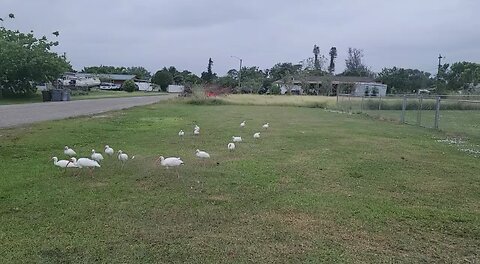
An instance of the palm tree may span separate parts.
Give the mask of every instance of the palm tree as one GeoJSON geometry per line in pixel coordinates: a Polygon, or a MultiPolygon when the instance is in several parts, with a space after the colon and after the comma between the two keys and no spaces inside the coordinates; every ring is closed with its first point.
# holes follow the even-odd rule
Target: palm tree
{"type": "Polygon", "coordinates": [[[337,56],[337,51],[336,47],[332,47],[330,50],[329,54],[330,56],[330,64],[328,68],[329,73],[332,74],[334,73],[335,69],[335,59],[337,56]]]}
{"type": "Polygon", "coordinates": [[[319,69],[320,67],[319,61],[318,60],[318,56],[320,52],[319,47],[316,45],[314,45],[313,52],[315,57],[314,64],[315,69],[319,69]]]}

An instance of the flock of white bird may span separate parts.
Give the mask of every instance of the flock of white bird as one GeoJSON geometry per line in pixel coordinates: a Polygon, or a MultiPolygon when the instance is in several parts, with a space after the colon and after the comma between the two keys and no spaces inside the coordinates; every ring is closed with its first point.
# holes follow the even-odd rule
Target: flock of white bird
{"type": "MultiPolygon", "coordinates": [[[[77,153],[71,148],[65,145],[64,150],[64,154],[70,159],[66,160],[60,160],[56,157],[52,158],[54,165],[63,168],[87,168],[91,169],[97,167],[101,167],[100,163],[104,160],[103,154],[96,152],[93,148],[90,158],[82,158],[76,159],[77,153]]],[[[122,168],[126,162],[129,158],[128,155],[121,150],[118,150],[117,155],[118,160],[122,163],[122,168]]],[[[113,156],[115,152],[108,144],[104,148],[104,153],[109,156],[113,156]]],[[[132,155],[132,160],[134,157],[132,155]]]]}
{"type": "MultiPolygon", "coordinates": [[[[92,174],[92,169],[102,166],[100,164],[104,159],[103,155],[92,149],[90,158],[76,158],[77,154],[72,148],[65,146],[64,149],[64,154],[70,159],[66,160],[60,160],[56,157],[52,158],[54,165],[63,168],[88,168],[92,174]]],[[[180,157],[166,157],[161,156],[156,160],[156,164],[160,160],[160,165],[167,168],[177,167],[184,164],[180,157]]],[[[232,136],[232,142],[228,143],[226,148],[230,151],[234,151],[236,147],[235,143],[243,142],[242,137],[238,136],[232,136]]],[[[129,156],[121,150],[118,150],[117,155],[118,160],[122,163],[122,168],[129,159],[129,156]]],[[[210,159],[210,154],[203,150],[197,149],[195,155],[200,159],[210,159]]],[[[104,153],[109,156],[113,156],[116,152],[109,145],[105,145],[104,149],[104,153]]],[[[193,131],[194,136],[200,135],[200,127],[196,124],[193,131]]],[[[182,138],[185,136],[185,132],[181,129],[177,135],[182,138]]],[[[253,136],[254,139],[260,139],[260,132],[256,132],[253,136]]],[[[240,124],[240,128],[245,128],[247,122],[243,120],[240,124]]],[[[263,129],[269,129],[269,123],[267,123],[262,126],[263,129]]],[[[133,155],[131,159],[135,159],[133,155]]]]}

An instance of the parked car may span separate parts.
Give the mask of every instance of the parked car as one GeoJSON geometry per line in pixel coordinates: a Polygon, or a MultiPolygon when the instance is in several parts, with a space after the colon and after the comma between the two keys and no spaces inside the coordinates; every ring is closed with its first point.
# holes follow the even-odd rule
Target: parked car
{"type": "Polygon", "coordinates": [[[115,90],[120,89],[120,86],[117,85],[112,83],[101,83],[100,85],[100,89],[105,90],[115,90]]]}

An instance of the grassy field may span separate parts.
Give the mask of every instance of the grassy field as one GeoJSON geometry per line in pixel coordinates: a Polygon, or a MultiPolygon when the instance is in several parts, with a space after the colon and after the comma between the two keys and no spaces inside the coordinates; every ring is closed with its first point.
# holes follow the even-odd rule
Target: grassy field
{"type": "MultiPolygon", "coordinates": [[[[480,144],[480,111],[476,111],[444,110],[440,110],[439,129],[447,133],[455,136],[468,138],[480,144]]],[[[363,112],[373,117],[374,117],[400,121],[401,111],[395,110],[383,110],[379,111],[367,110],[363,112]]],[[[423,110],[421,114],[421,124],[423,127],[434,128],[435,111],[431,110],[423,110]]],[[[405,116],[405,122],[408,124],[416,125],[418,112],[415,110],[407,110],[405,116]]]]}
{"type": "Polygon", "coordinates": [[[445,134],[416,127],[375,120],[363,116],[327,112],[317,108],[223,105],[213,106],[191,105],[171,102],[89,117],[47,122],[26,127],[0,130],[0,170],[3,174],[0,189],[0,262],[69,263],[259,263],[336,262],[365,263],[393,262],[474,263],[480,261],[480,184],[478,159],[434,140],[445,134]],[[92,177],[85,171],[78,176],[55,168],[49,159],[55,155],[63,158],[62,146],[70,145],[82,156],[89,155],[91,148],[101,149],[106,144],[136,156],[122,171],[116,159],[108,157],[92,177]],[[175,171],[161,168],[153,164],[158,155],[182,157],[186,164],[178,170],[182,178],[177,178],[175,171]],[[232,135],[244,136],[245,142],[237,144],[237,150],[230,154],[225,147],[232,135]],[[193,152],[198,148],[208,151],[213,157],[205,163],[196,159],[193,152]],[[270,129],[257,142],[251,137],[266,122],[270,122],[270,129]],[[197,138],[191,135],[194,122],[200,125],[202,134],[197,138]],[[188,133],[182,141],[177,133],[182,128],[188,133]],[[241,131],[239,123],[246,119],[247,127],[241,131]]]}
{"type": "MultiPolygon", "coordinates": [[[[137,91],[130,93],[123,91],[114,91],[96,90],[92,90],[86,94],[77,94],[79,95],[74,94],[71,96],[71,100],[83,100],[87,99],[110,98],[127,97],[144,96],[151,96],[165,94],[160,92],[149,92],[137,91]]],[[[26,98],[4,98],[0,97],[0,105],[14,104],[35,103],[42,102],[42,96],[40,91],[31,96],[26,98]]]]}
{"type": "Polygon", "coordinates": [[[263,95],[261,96],[253,94],[230,94],[232,95],[218,97],[228,103],[242,105],[285,106],[290,106],[331,107],[335,106],[336,102],[336,97],[318,96],[295,96],[273,95],[263,95]]]}

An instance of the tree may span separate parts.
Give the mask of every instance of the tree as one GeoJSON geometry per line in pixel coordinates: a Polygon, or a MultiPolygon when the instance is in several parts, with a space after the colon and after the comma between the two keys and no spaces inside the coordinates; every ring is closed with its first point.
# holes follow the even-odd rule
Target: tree
{"type": "Polygon", "coordinates": [[[346,60],[345,59],[346,64],[346,68],[345,71],[340,75],[348,76],[352,76],[371,77],[374,75],[372,71],[366,66],[363,64],[362,59],[364,55],[362,50],[354,48],[349,48],[348,51],[348,56],[346,60]]]}
{"type": "Polygon", "coordinates": [[[162,91],[167,91],[168,86],[171,84],[173,84],[173,78],[170,72],[163,70],[159,70],[161,71],[157,71],[152,78],[152,83],[159,85],[162,91]]]}
{"type": "MultiPolygon", "coordinates": [[[[59,77],[63,73],[71,69],[71,65],[67,62],[65,58],[51,51],[51,47],[59,45],[57,41],[50,41],[44,36],[38,39],[31,33],[26,34],[18,31],[9,30],[0,26],[0,91],[3,97],[20,96],[27,96],[33,94],[36,90],[34,83],[38,83],[51,82],[59,77]]],[[[12,13],[10,18],[15,18],[12,13]]]]}
{"type": "Polygon", "coordinates": [[[194,85],[202,82],[201,78],[189,71],[185,70],[180,73],[180,74],[182,77],[183,84],[188,85],[194,85]]]}
{"type": "Polygon", "coordinates": [[[295,75],[299,73],[302,68],[301,64],[294,65],[291,63],[276,63],[269,71],[269,76],[274,80],[280,80],[286,75],[295,75]]]}
{"type": "Polygon", "coordinates": [[[133,66],[135,67],[130,67],[126,68],[126,73],[128,74],[135,75],[135,78],[139,80],[146,80],[150,79],[151,75],[151,74],[148,70],[143,67],[139,66],[133,66]]]}
{"type": "Polygon", "coordinates": [[[215,78],[217,77],[216,74],[215,75],[212,70],[213,62],[213,61],[210,57],[209,60],[207,70],[207,72],[202,72],[201,79],[205,81],[207,83],[212,83],[215,78]]]}
{"type": "Polygon", "coordinates": [[[238,81],[237,81],[233,78],[232,77],[227,75],[228,76],[219,77],[216,81],[217,84],[222,87],[230,88],[234,88],[238,85],[238,81]]]}
{"type": "Polygon", "coordinates": [[[452,64],[449,69],[442,70],[443,76],[447,84],[447,90],[454,91],[463,90],[468,93],[480,82],[480,64],[476,63],[468,62],[462,61],[464,62],[457,62],[452,64]]]}
{"type": "Polygon", "coordinates": [[[329,54],[330,56],[330,63],[328,68],[328,72],[331,74],[333,74],[335,71],[335,59],[337,56],[337,51],[336,47],[332,47],[330,50],[329,54]]]}
{"type": "Polygon", "coordinates": [[[392,68],[384,68],[378,75],[376,80],[381,82],[387,85],[387,93],[410,93],[415,91],[417,92],[421,89],[426,89],[433,85],[433,80],[430,73],[421,71],[417,69],[407,69],[394,67],[392,68]]]}
{"type": "Polygon", "coordinates": [[[313,49],[314,57],[314,67],[316,70],[320,69],[320,64],[318,58],[319,53],[320,55],[320,50],[318,46],[316,45],[315,44],[313,49]]]}
{"type": "Polygon", "coordinates": [[[133,80],[129,80],[125,81],[122,85],[122,90],[123,90],[127,92],[132,92],[136,90],[136,85],[133,80]]]}

